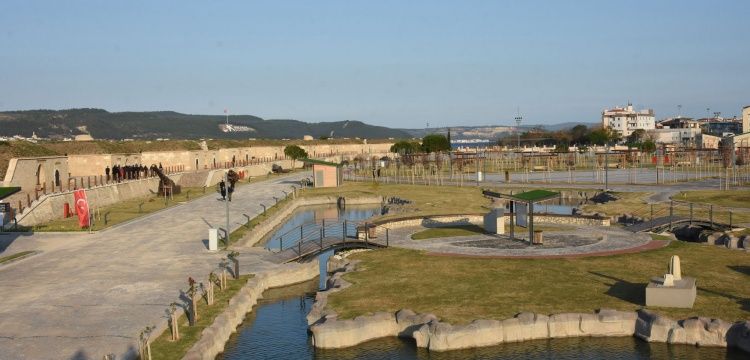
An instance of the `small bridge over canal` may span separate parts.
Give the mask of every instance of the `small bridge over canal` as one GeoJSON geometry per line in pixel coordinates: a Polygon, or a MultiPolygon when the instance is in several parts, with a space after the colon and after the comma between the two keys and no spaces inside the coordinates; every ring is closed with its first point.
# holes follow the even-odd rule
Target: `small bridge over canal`
{"type": "Polygon", "coordinates": [[[630,218],[635,221],[625,228],[635,233],[640,232],[657,232],[670,231],[677,227],[689,225],[722,231],[733,229],[733,212],[730,210],[725,210],[711,205],[678,201],[670,201],[669,203],[659,204],[652,204],[633,213],[630,218]],[[639,219],[637,222],[633,219],[639,219]]]}
{"type": "Polygon", "coordinates": [[[268,249],[274,253],[268,258],[275,263],[286,263],[310,258],[331,250],[337,250],[359,248],[369,249],[389,247],[389,229],[372,223],[330,219],[305,223],[294,228],[277,237],[267,239],[274,245],[268,249]]]}

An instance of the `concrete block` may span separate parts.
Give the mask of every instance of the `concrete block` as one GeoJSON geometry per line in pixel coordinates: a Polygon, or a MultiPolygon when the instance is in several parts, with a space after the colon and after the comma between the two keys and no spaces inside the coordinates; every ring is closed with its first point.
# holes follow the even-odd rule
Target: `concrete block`
{"type": "Polygon", "coordinates": [[[692,308],[696,297],[696,282],[694,278],[688,277],[684,277],[680,280],[673,280],[673,286],[665,286],[664,282],[664,278],[658,277],[652,278],[646,289],[646,306],[686,308],[692,308]]]}

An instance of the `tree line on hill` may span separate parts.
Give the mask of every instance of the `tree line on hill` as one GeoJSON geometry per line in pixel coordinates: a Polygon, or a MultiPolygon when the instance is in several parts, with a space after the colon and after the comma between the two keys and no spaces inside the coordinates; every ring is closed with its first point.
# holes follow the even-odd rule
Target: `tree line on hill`
{"type": "Polygon", "coordinates": [[[34,132],[39,137],[56,139],[69,138],[76,135],[89,134],[96,139],[155,139],[159,138],[184,139],[216,138],[227,139],[245,139],[249,138],[270,139],[299,139],[306,135],[316,138],[332,137],[337,138],[407,138],[409,134],[401,130],[371,125],[358,121],[346,121],[311,123],[294,120],[267,120],[251,115],[233,115],[229,117],[229,123],[236,126],[246,127],[247,131],[233,132],[223,132],[219,126],[227,121],[224,115],[193,115],[167,111],[141,112],[110,112],[100,109],[69,109],[67,110],[40,110],[0,112],[0,136],[10,136],[19,135],[30,138],[34,132]]]}
{"type": "MultiPolygon", "coordinates": [[[[656,144],[654,140],[649,138],[645,130],[640,129],[633,131],[627,138],[622,138],[619,133],[609,128],[591,127],[584,125],[577,125],[571,128],[553,131],[549,131],[542,128],[533,128],[519,134],[508,134],[497,140],[497,145],[501,146],[514,147],[520,142],[521,146],[555,146],[555,152],[568,152],[570,146],[576,146],[581,151],[585,151],[590,146],[612,145],[622,143],[645,152],[652,152],[656,150],[656,144]]],[[[424,137],[421,142],[417,140],[399,140],[390,148],[391,152],[402,154],[427,153],[449,151],[451,148],[449,136],[441,134],[431,134],[424,137]]]]}

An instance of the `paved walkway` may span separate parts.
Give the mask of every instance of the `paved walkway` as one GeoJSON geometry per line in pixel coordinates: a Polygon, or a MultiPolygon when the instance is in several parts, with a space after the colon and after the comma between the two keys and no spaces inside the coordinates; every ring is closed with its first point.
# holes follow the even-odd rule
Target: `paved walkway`
{"type": "MultiPolygon", "coordinates": [[[[204,243],[209,227],[225,227],[225,203],[210,195],[95,234],[0,234],[0,256],[27,249],[40,250],[41,254],[0,268],[0,291],[2,298],[0,309],[0,359],[101,359],[105,354],[113,353],[120,359],[123,354],[134,355],[137,351],[136,338],[143,327],[166,322],[164,312],[168,305],[180,299],[180,289],[186,289],[188,276],[203,280],[217,265],[224,252],[209,253],[204,243]]],[[[273,204],[273,197],[283,197],[282,189],[289,192],[292,185],[309,173],[302,173],[239,187],[230,206],[232,230],[246,221],[242,212],[252,217],[262,212],[259,203],[273,204]]],[[[242,253],[241,270],[244,274],[276,266],[264,260],[269,253],[260,247],[242,253]]]]}
{"type": "Polygon", "coordinates": [[[477,235],[417,240],[412,240],[410,235],[425,229],[422,227],[408,227],[390,231],[390,246],[395,246],[426,251],[431,254],[505,258],[533,258],[598,256],[646,250],[663,246],[665,242],[659,242],[653,243],[650,236],[646,234],[636,234],[617,227],[573,227],[569,230],[557,231],[545,235],[552,236],[578,237],[583,245],[566,247],[522,246],[504,246],[511,241],[506,237],[494,235],[477,235]],[[476,246],[479,242],[483,246],[476,246]]]}

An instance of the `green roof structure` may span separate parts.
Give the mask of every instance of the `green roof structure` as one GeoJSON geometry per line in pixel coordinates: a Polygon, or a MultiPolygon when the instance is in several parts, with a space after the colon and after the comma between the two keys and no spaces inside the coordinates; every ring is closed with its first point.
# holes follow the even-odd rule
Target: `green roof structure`
{"type": "Polygon", "coordinates": [[[561,193],[547,190],[542,190],[538,189],[523,192],[515,194],[504,194],[492,191],[486,190],[482,191],[484,195],[489,196],[508,199],[510,200],[522,202],[530,202],[534,203],[543,201],[558,197],[561,193]]]}
{"type": "Polygon", "coordinates": [[[343,165],[337,163],[329,162],[316,159],[304,158],[299,160],[305,163],[315,164],[333,166],[339,167],[343,165]]]}

